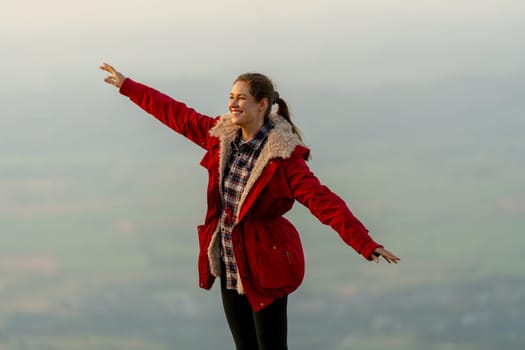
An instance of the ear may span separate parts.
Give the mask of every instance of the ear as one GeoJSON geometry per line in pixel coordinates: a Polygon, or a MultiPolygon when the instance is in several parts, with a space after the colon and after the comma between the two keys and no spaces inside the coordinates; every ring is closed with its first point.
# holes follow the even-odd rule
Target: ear
{"type": "Polygon", "coordinates": [[[268,98],[264,98],[258,103],[259,109],[262,112],[267,110],[269,106],[269,102],[268,98]]]}

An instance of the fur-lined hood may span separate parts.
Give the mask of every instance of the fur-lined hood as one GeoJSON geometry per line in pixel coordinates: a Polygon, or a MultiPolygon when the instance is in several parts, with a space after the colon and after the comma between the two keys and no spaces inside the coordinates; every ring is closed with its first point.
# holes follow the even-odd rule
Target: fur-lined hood
{"type": "MultiPolygon", "coordinates": [[[[291,124],[283,117],[275,113],[270,113],[270,120],[273,126],[268,135],[268,139],[255,163],[240,200],[237,214],[238,214],[248,194],[255,183],[270,160],[276,158],[281,158],[285,159],[290,157],[292,153],[298,145],[304,146],[298,135],[294,133],[291,124]]],[[[222,184],[224,173],[231,154],[231,144],[234,140],[240,127],[232,123],[231,118],[231,114],[222,115],[214,127],[210,129],[209,135],[220,139],[219,183],[222,184]]],[[[222,196],[222,186],[220,186],[221,191],[222,196]]]]}
{"type": "MultiPolygon", "coordinates": [[[[270,113],[270,120],[273,126],[269,133],[268,140],[265,146],[266,151],[273,158],[279,157],[284,158],[288,158],[294,150],[297,145],[304,145],[296,134],[293,132],[291,124],[283,117],[275,113],[270,113]]],[[[232,118],[230,113],[222,115],[214,127],[210,129],[209,133],[211,136],[218,137],[221,141],[221,147],[223,147],[225,142],[229,146],[234,139],[240,127],[232,123],[231,118],[232,118]]]]}

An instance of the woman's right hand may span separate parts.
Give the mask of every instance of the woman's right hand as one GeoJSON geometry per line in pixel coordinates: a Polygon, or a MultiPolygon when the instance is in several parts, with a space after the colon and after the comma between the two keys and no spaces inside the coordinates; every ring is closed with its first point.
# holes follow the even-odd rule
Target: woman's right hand
{"type": "Polygon", "coordinates": [[[105,78],[104,81],[109,84],[113,85],[119,89],[126,78],[125,76],[116,70],[110,65],[106,63],[103,63],[99,68],[110,73],[110,75],[105,78]]]}

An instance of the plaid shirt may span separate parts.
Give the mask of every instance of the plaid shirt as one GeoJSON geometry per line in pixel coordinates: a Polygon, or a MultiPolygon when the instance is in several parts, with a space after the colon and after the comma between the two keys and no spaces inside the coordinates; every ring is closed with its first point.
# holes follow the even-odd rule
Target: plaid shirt
{"type": "Polygon", "coordinates": [[[222,257],[226,271],[226,289],[237,289],[237,265],[235,261],[231,236],[234,227],[237,223],[237,212],[240,199],[249,177],[252,169],[256,161],[272,127],[271,122],[267,121],[252,139],[246,142],[242,142],[241,129],[232,144],[232,152],[224,178],[223,187],[223,211],[220,220],[222,251],[222,257]]]}

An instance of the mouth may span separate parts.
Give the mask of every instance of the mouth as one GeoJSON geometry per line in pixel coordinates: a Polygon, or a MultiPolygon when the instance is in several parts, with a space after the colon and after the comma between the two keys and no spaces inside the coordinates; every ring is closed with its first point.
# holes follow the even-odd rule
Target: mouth
{"type": "Polygon", "coordinates": [[[230,109],[231,114],[234,115],[238,115],[242,113],[242,111],[238,109],[230,109]]]}

